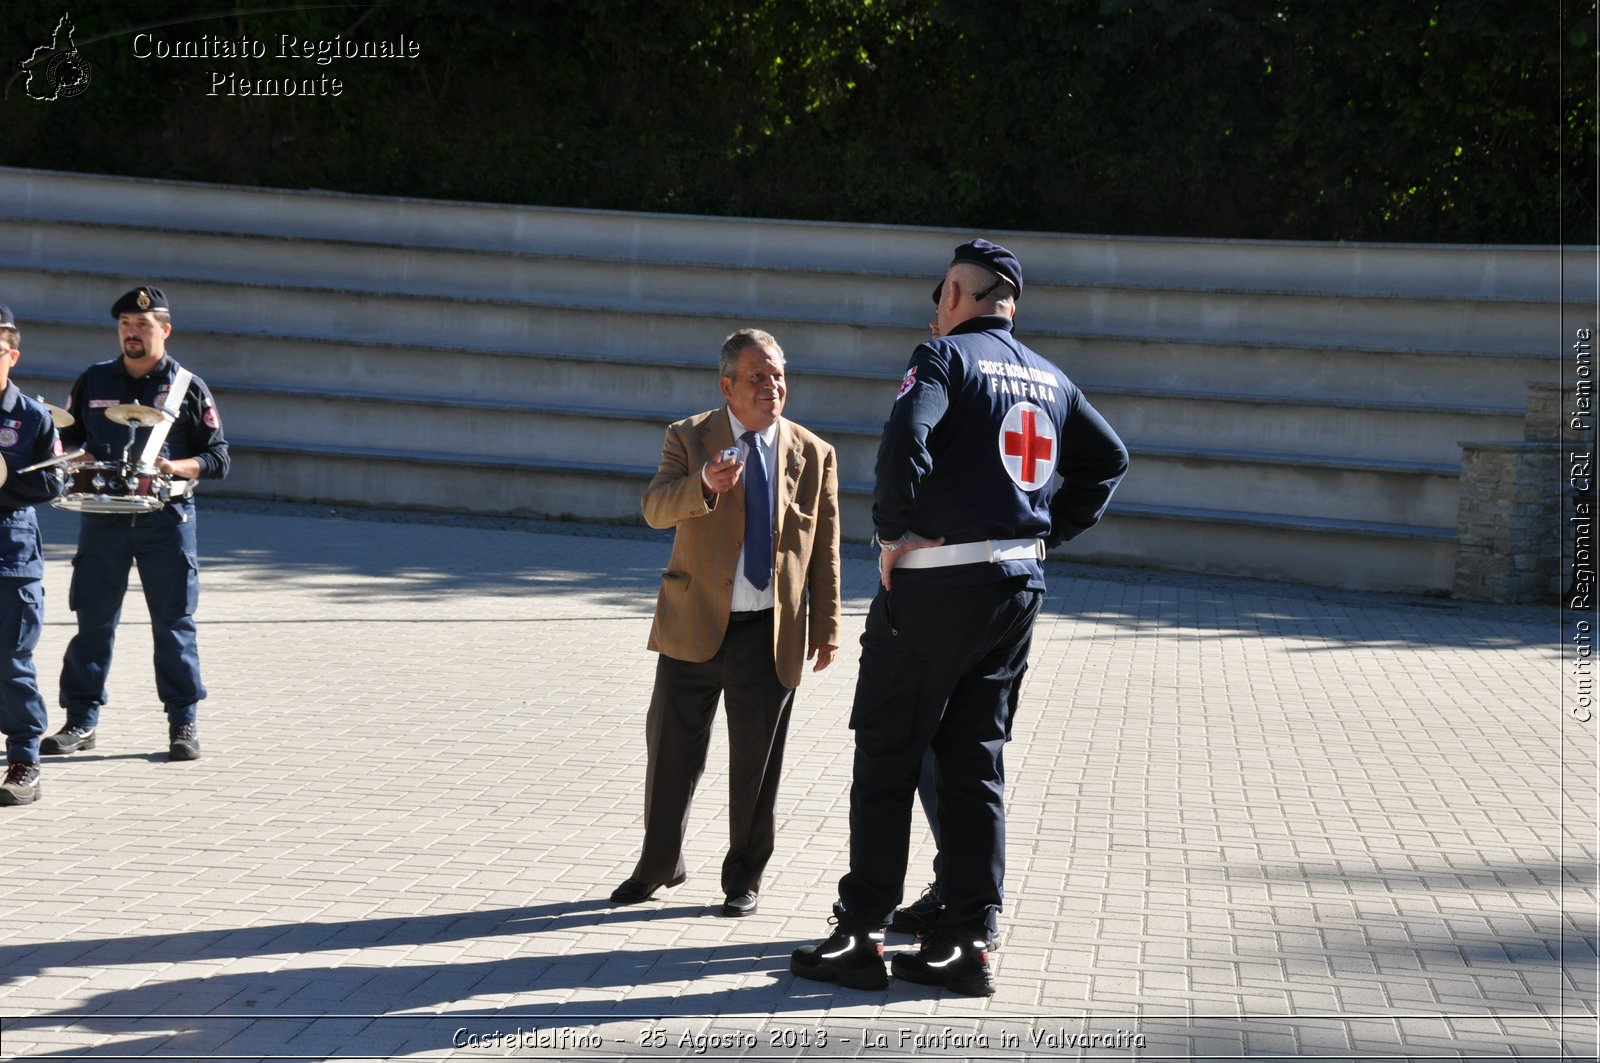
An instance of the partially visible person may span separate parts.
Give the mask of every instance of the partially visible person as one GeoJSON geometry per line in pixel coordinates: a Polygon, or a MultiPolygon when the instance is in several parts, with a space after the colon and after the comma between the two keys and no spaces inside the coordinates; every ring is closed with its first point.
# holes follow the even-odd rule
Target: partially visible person
{"type": "Polygon", "coordinates": [[[960,245],[935,292],[937,334],[914,351],[879,445],[873,508],[881,585],[868,613],[851,723],[855,741],[850,807],[849,872],[840,880],[834,931],[823,943],[794,950],[790,969],[801,977],[868,990],[890,982],[883,960],[884,926],[903,896],[913,795],[929,748],[937,763],[941,858],[938,919],[917,950],[893,956],[894,976],[968,995],[990,995],[996,990],[986,941],[990,920],[1002,905],[1004,869],[1004,747],[1011,735],[1034,626],[1045,588],[1042,563],[1047,550],[1097,524],[1127,468],[1128,453],[1117,435],[1063,372],[1014,338],[1011,325],[1024,288],[1020,264],[1010,251],[983,239],[960,245]]]}
{"type": "MultiPolygon", "coordinates": [[[[924,755],[917,785],[918,802],[933,838],[936,850],[932,863],[932,879],[916,901],[894,910],[888,924],[888,930],[921,937],[931,932],[936,926],[943,903],[940,896],[940,881],[942,858],[939,848],[941,835],[938,814],[938,784],[936,760],[930,744],[924,755]]],[[[990,952],[999,948],[998,911],[990,911],[986,917],[986,938],[990,952]]]]}
{"type": "Polygon", "coordinates": [[[841,630],[838,465],[833,446],[782,415],[787,393],[783,352],[770,333],[746,328],[730,335],[720,349],[719,382],[725,405],[668,426],[659,467],[643,498],[643,513],[651,527],[675,529],[672,552],[661,582],[649,644],[659,655],[645,726],[648,760],[645,788],[645,835],[641,855],[630,876],[610,896],[618,904],[638,904],[687,879],[682,853],[694,791],[703,771],[719,696],[726,708],[730,769],[729,849],[721,870],[724,916],[753,915],[776,838],[775,806],[793,700],[807,658],[818,672],[834,660],[841,630]]]}
{"type": "Polygon", "coordinates": [[[121,350],[120,357],[90,365],[73,383],[66,405],[76,422],[60,431],[64,446],[86,449],[92,461],[119,459],[132,440],[134,453],[156,428],[136,428],[109,419],[106,409],[131,402],[150,407],[170,407],[175,417],[153,466],[173,478],[175,497],[158,511],[132,514],[82,512],[70,594],[78,630],[66,649],[60,680],[60,702],[66,714],[65,727],[42,742],[41,753],[59,755],[95,748],[116,633],[131,568],[136,563],[153,633],[156,689],[168,720],[168,760],[187,761],[199,759],[198,707],[208,694],[201,678],[195,613],[200,587],[193,486],[197,480],[225,478],[231,461],[215,401],[208,386],[167,353],[167,342],[173,331],[169,302],[162,289],[145,284],[124,294],[111,306],[121,350]]]}
{"type": "Polygon", "coordinates": [[[33,506],[58,495],[62,485],[53,470],[20,471],[62,453],[52,415],[42,404],[23,394],[8,376],[20,358],[20,332],[10,308],[0,305],[0,457],[4,463],[0,495],[0,732],[5,736],[7,768],[0,790],[0,806],[28,805],[41,800],[40,743],[47,725],[47,706],[37,685],[33,654],[42,630],[44,597],[42,538],[33,506]]]}

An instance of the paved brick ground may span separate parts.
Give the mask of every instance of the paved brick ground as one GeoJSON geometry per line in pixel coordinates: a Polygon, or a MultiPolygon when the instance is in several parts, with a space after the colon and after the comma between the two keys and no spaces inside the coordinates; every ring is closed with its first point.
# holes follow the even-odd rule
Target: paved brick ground
{"type": "MultiPolygon", "coordinates": [[[[310,509],[211,505],[202,508],[205,759],[168,765],[141,603],[131,596],[98,749],[46,763],[44,802],[0,815],[9,852],[0,907],[0,1053],[24,1059],[547,1059],[784,1057],[808,1059],[1593,1058],[1596,1048],[1596,732],[1565,714],[1556,614],[1076,566],[1056,566],[1009,761],[1011,861],[997,997],[979,1002],[903,984],[866,994],[794,980],[787,953],[822,934],[847,844],[848,710],[872,566],[858,551],[846,563],[848,647],[837,665],[801,688],[781,808],[785,826],[759,915],[740,921],[714,916],[725,807],[725,754],[719,735],[696,809],[687,884],[640,908],[613,908],[604,898],[631,866],[640,837],[643,717],[653,661],[643,646],[667,539],[653,533],[506,523],[348,519],[310,509]]],[[[48,628],[38,656],[49,695],[72,621],[66,607],[74,517],[49,514],[48,628]]],[[[907,889],[920,890],[932,852],[919,831],[907,889]]]]}

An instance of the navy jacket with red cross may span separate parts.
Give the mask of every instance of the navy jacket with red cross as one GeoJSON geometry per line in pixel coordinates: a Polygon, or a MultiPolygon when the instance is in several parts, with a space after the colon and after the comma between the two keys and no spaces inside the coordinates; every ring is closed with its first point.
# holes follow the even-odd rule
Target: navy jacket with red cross
{"type": "MultiPolygon", "coordinates": [[[[907,531],[950,544],[988,540],[1043,538],[1049,548],[1078,535],[1098,522],[1128,466],[1128,453],[1120,438],[1062,371],[1012,337],[1010,318],[982,315],[954,327],[949,335],[923,342],[914,353],[880,442],[872,516],[879,539],[893,541],[907,531]]],[[[1027,575],[1030,586],[1043,587],[1042,566],[1035,560],[895,570],[894,586],[968,585],[1027,575]]]]}
{"type": "Polygon", "coordinates": [[[42,404],[24,395],[14,383],[9,383],[0,397],[0,455],[6,466],[6,479],[0,486],[0,578],[43,579],[44,573],[42,543],[34,505],[60,495],[63,486],[51,468],[22,473],[18,471],[62,452],[51,414],[42,404]]]}
{"type": "MultiPolygon", "coordinates": [[[[74,381],[66,405],[76,422],[60,431],[62,442],[69,449],[84,447],[95,460],[119,460],[131,440],[130,460],[137,458],[153,428],[138,429],[110,420],[103,411],[111,406],[133,402],[156,407],[162,406],[180,366],[169,354],[146,375],[136,378],[129,375],[121,357],[91,365],[74,381]]],[[[160,453],[170,460],[193,458],[199,462],[201,479],[222,479],[230,467],[229,452],[214,399],[207,385],[197,376],[193,376],[160,453]]]]}

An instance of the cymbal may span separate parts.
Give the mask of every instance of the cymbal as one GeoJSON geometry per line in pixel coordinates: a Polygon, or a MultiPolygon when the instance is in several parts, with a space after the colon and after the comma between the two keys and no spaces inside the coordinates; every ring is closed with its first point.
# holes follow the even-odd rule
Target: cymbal
{"type": "Polygon", "coordinates": [[[48,402],[40,396],[36,399],[48,410],[57,429],[66,428],[75,423],[75,417],[65,409],[48,402]]]}
{"type": "Polygon", "coordinates": [[[105,408],[104,413],[109,420],[121,424],[137,427],[152,427],[163,422],[166,418],[166,414],[158,408],[144,406],[137,403],[124,403],[105,408]]]}

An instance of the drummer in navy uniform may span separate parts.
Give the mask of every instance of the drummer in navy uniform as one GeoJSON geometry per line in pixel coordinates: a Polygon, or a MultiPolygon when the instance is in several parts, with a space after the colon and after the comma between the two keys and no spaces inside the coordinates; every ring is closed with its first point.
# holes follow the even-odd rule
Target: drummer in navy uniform
{"type": "Polygon", "coordinates": [[[172,410],[175,417],[158,456],[150,464],[172,478],[174,498],[157,511],[132,514],[82,513],[69,602],[77,617],[77,633],[66,648],[60,682],[60,702],[66,714],[65,727],[41,743],[44,755],[63,754],[94,748],[116,631],[131,565],[137,563],[153,633],[157,690],[169,720],[169,760],[194,760],[200,756],[196,710],[207,694],[201,679],[194,614],[199,592],[195,513],[191,490],[198,479],[222,479],[229,470],[229,453],[213,396],[203,381],[182,368],[165,350],[172,329],[169,302],[161,289],[146,284],[126,293],[112,305],[122,356],[89,366],[72,385],[67,408],[78,420],[61,432],[65,446],[85,448],[93,461],[118,460],[126,452],[136,455],[156,428],[135,428],[106,417],[108,407],[133,403],[172,410]],[[168,399],[180,376],[188,379],[181,398],[168,399]]]}
{"type": "Polygon", "coordinates": [[[0,790],[0,806],[28,805],[42,798],[39,765],[40,740],[47,723],[47,708],[36,682],[33,654],[42,629],[44,568],[41,537],[33,505],[59,494],[62,486],[52,470],[41,469],[26,473],[18,471],[53,458],[61,451],[53,419],[46,407],[22,394],[8,376],[20,357],[18,328],[9,308],[0,305],[0,454],[4,461],[4,479],[0,486],[0,732],[5,736],[7,768],[0,790]]]}
{"type": "Polygon", "coordinates": [[[1013,253],[984,239],[959,246],[935,294],[937,335],[915,350],[880,442],[873,507],[881,586],[869,610],[850,725],[856,734],[850,806],[850,870],[840,881],[836,930],[824,943],[795,950],[790,969],[802,977],[870,990],[889,984],[883,960],[884,927],[903,895],[912,804],[926,748],[933,750],[938,782],[941,858],[938,918],[916,952],[899,952],[891,963],[894,976],[972,996],[995,992],[987,945],[988,928],[1002,903],[1004,863],[1003,748],[1010,735],[1044,584],[1042,563],[1046,550],[1087,530],[1099,520],[1128,466],[1121,440],[1063,372],[1012,337],[1012,320],[1024,287],[1020,265],[1013,253]]]}

